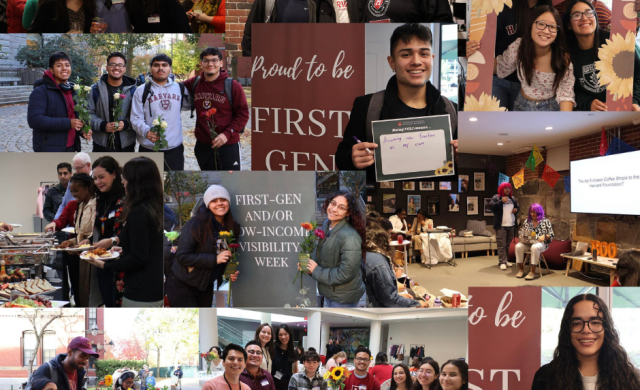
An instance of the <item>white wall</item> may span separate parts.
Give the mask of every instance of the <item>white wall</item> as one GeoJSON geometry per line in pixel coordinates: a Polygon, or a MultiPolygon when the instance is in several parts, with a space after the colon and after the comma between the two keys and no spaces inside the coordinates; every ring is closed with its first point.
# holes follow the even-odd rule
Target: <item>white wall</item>
{"type": "MultiPolygon", "coordinates": [[[[425,356],[431,356],[441,365],[448,360],[466,357],[468,340],[467,325],[467,317],[450,317],[448,318],[442,318],[411,320],[404,320],[390,324],[388,333],[387,348],[392,345],[405,344],[405,364],[410,364],[409,354],[410,350],[410,344],[425,344],[425,356]]],[[[395,359],[391,358],[390,361],[393,364],[398,363],[395,359]]]]}
{"type": "MultiPolygon", "coordinates": [[[[0,221],[15,224],[22,224],[21,228],[15,230],[16,233],[29,233],[34,231],[33,215],[36,214],[38,190],[40,182],[47,181],[57,182],[57,174],[56,167],[58,163],[65,162],[71,164],[74,153],[0,153],[0,182],[2,186],[0,197],[0,221]]],[[[163,153],[113,153],[112,155],[122,167],[130,159],[144,155],[152,159],[158,166],[162,175],[163,171],[163,153]]],[[[90,153],[92,162],[107,153],[90,153]]]]}

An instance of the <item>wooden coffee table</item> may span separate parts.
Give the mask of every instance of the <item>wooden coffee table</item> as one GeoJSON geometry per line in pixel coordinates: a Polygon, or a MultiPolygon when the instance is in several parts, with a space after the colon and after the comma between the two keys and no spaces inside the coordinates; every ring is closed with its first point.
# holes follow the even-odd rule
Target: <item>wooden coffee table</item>
{"type": "Polygon", "coordinates": [[[561,254],[561,256],[567,259],[567,266],[565,276],[568,276],[572,266],[574,260],[583,262],[587,267],[592,264],[608,268],[610,277],[610,286],[614,282],[617,266],[616,266],[618,259],[599,256],[597,261],[594,261],[590,253],[588,253],[581,256],[575,256],[568,254],[561,254]]]}

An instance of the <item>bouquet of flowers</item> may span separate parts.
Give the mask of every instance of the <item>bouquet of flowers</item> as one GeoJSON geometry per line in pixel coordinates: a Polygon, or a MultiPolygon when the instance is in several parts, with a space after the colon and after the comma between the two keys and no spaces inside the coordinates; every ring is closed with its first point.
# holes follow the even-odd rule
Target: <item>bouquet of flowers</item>
{"type": "MultiPolygon", "coordinates": [[[[126,95],[122,94],[119,88],[113,96],[114,99],[113,114],[115,129],[117,132],[119,128],[119,118],[122,114],[123,107],[122,107],[124,99],[126,99],[126,95]]],[[[112,132],[109,137],[108,144],[107,144],[109,148],[115,148],[115,132],[112,132]]]]}
{"type": "Polygon", "coordinates": [[[113,377],[110,375],[106,375],[104,379],[104,385],[108,387],[111,387],[113,384],[113,377]]]}
{"type": "Polygon", "coordinates": [[[325,232],[317,227],[316,221],[310,223],[306,222],[302,223],[301,227],[307,231],[307,235],[304,241],[301,245],[301,251],[299,254],[299,267],[300,269],[294,278],[293,283],[300,277],[301,291],[303,288],[303,275],[307,270],[308,263],[311,253],[315,248],[317,244],[317,239],[325,239],[325,232]]]}
{"type": "Polygon", "coordinates": [[[153,120],[151,129],[149,131],[157,134],[159,138],[155,143],[153,150],[157,152],[159,150],[168,148],[168,144],[166,138],[165,131],[168,127],[168,123],[164,120],[161,114],[157,119],[153,120]]]}
{"type": "MultiPolygon", "coordinates": [[[[85,133],[85,140],[91,128],[90,124],[91,122],[91,117],[89,113],[88,106],[88,101],[91,88],[90,86],[82,86],[80,78],[78,77],[73,88],[76,92],[76,96],[74,98],[74,111],[78,112],[78,117],[84,124],[81,130],[85,133]]],[[[86,140],[87,145],[89,140],[86,140]]]]}
{"type": "Polygon", "coordinates": [[[232,254],[230,261],[227,263],[224,274],[224,277],[229,280],[229,291],[227,299],[227,305],[230,306],[231,294],[232,286],[232,282],[230,278],[237,270],[239,263],[236,259],[237,257],[237,249],[241,246],[236,241],[234,235],[232,231],[223,231],[219,233],[219,237],[224,241],[225,245],[229,250],[232,254]]]}
{"type": "Polygon", "coordinates": [[[350,375],[350,373],[345,367],[341,367],[337,366],[330,371],[328,371],[324,374],[324,378],[327,382],[328,387],[333,389],[340,390],[344,390],[345,386],[345,382],[350,375]]]}
{"type": "Polygon", "coordinates": [[[207,375],[211,375],[211,362],[214,360],[219,358],[218,354],[216,352],[213,351],[209,352],[201,353],[199,357],[204,358],[207,363],[207,375]]]}
{"type": "MultiPolygon", "coordinates": [[[[217,127],[214,122],[214,116],[217,111],[216,108],[212,108],[202,113],[202,115],[209,128],[210,134],[212,141],[219,135],[216,130],[217,127]]],[[[214,161],[215,165],[214,167],[217,171],[217,165],[219,157],[218,156],[218,149],[214,147],[214,161]]]]}

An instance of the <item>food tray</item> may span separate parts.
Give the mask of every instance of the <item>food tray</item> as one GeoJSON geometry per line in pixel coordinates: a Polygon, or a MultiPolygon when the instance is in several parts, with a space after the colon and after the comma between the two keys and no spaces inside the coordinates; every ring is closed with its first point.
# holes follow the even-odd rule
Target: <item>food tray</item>
{"type": "Polygon", "coordinates": [[[39,247],[27,248],[15,247],[0,249],[0,258],[5,261],[6,265],[33,264],[48,264],[50,257],[50,252],[47,247],[36,253],[34,251],[39,247]]]}

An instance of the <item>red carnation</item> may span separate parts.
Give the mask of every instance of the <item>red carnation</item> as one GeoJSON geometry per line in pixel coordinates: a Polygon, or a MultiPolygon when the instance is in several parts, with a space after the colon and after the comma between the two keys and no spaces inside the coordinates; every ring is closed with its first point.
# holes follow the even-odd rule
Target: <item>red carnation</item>
{"type": "Polygon", "coordinates": [[[240,244],[236,243],[231,244],[227,245],[230,247],[228,248],[236,249],[240,247],[240,244]]]}
{"type": "Polygon", "coordinates": [[[323,239],[325,238],[325,232],[321,229],[315,229],[314,233],[318,238],[323,239]]]}

